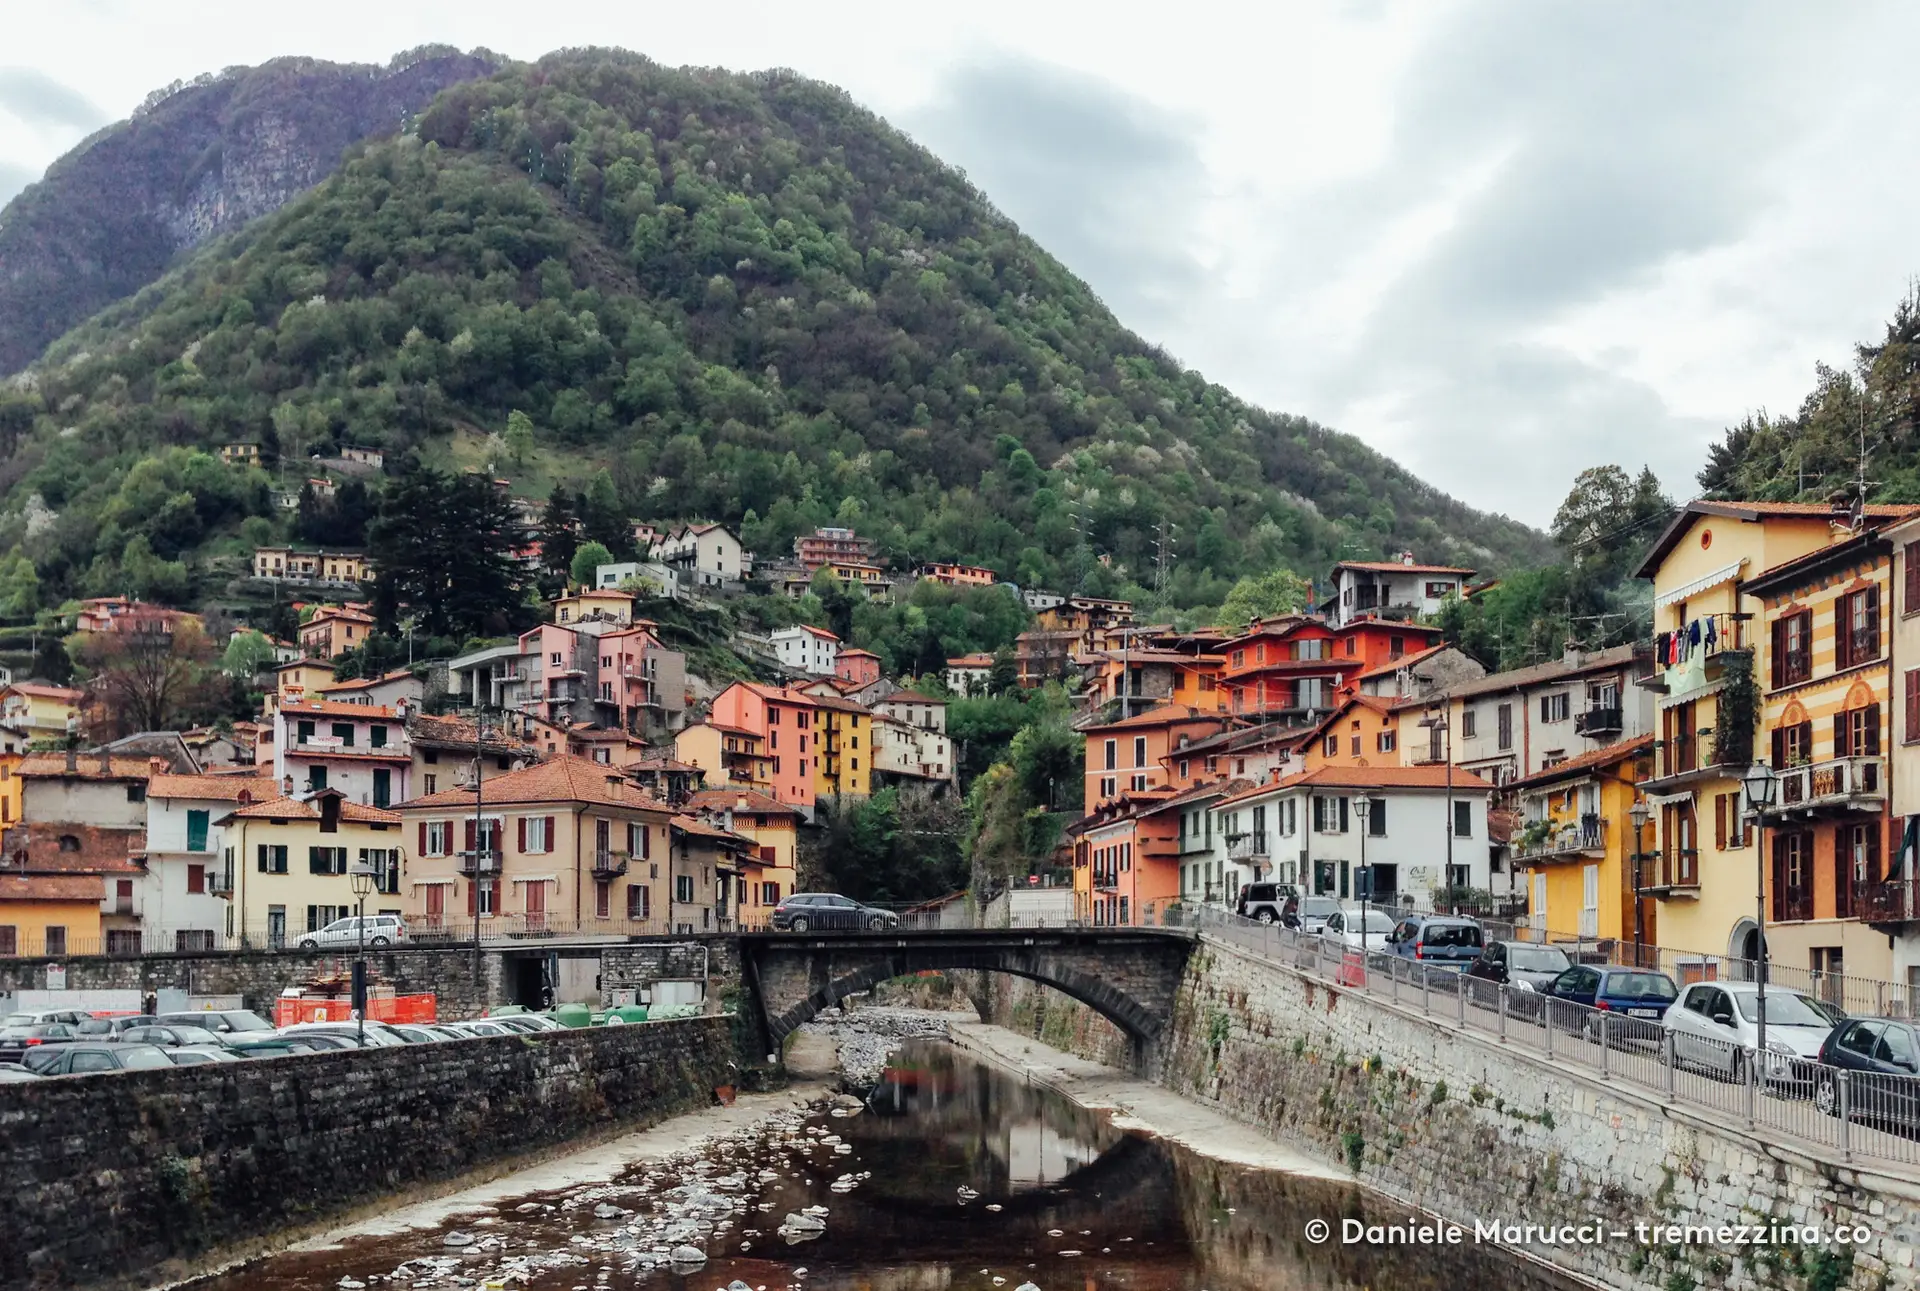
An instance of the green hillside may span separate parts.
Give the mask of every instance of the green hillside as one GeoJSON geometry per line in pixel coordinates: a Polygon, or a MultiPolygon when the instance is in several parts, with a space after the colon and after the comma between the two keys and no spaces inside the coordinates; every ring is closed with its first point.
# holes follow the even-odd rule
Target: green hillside
{"type": "Polygon", "coordinates": [[[1218,605],[1235,577],[1283,564],[1315,576],[1333,559],[1402,549],[1495,572],[1545,557],[1544,535],[1443,496],[1349,436],[1251,407],[1126,330],[1090,291],[940,161],[833,88],[792,75],[665,69],[630,53],[568,52],[444,90],[405,136],[358,146],[330,179],[69,334],[0,396],[0,614],[20,607],[7,586],[30,568],[37,600],[131,590],[189,600],[211,589],[220,556],[288,531],[270,487],[304,478],[308,459],[356,443],[443,468],[486,467],[538,498],[558,483],[638,518],[712,517],[739,524],[750,547],[774,555],[818,523],[853,523],[897,562],[956,558],[988,564],[1021,583],[1112,593],[1152,582],[1162,532],[1171,556],[1163,598],[1169,606],[1218,605]],[[266,469],[226,467],[210,454],[237,439],[264,445],[266,469]]]}

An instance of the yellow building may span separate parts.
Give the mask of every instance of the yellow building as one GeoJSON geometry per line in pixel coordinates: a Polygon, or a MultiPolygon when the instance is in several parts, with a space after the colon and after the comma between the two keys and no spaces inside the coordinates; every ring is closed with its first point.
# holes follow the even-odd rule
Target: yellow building
{"type": "Polygon", "coordinates": [[[615,589],[584,589],[558,598],[552,602],[554,624],[569,625],[583,621],[596,620],[627,624],[633,621],[634,595],[615,589]]]}
{"type": "MultiPolygon", "coordinates": [[[[1529,930],[1545,942],[1612,942],[1614,962],[1633,963],[1634,948],[1657,945],[1657,908],[1645,898],[1635,910],[1635,855],[1643,857],[1639,885],[1647,885],[1646,859],[1655,838],[1650,822],[1636,842],[1631,812],[1638,795],[1637,784],[1652,763],[1653,737],[1648,735],[1573,757],[1515,783],[1523,823],[1512,840],[1514,868],[1522,872],[1528,894],[1529,930]]],[[[1642,951],[1644,962],[1651,962],[1650,952],[1642,951]]]]}
{"type": "Polygon", "coordinates": [[[754,790],[764,793],[772,793],[772,757],[766,746],[767,740],[757,733],[744,728],[704,722],[688,726],[675,736],[674,755],[678,761],[700,768],[706,772],[707,783],[717,789],[724,788],[754,790]]]}
{"type": "Polygon", "coordinates": [[[767,928],[774,906],[797,890],[797,840],[800,811],[761,792],[719,789],[697,792],[686,803],[685,810],[751,841],[755,850],[745,857],[745,870],[733,903],[738,927],[745,931],[767,928]]]}
{"type": "MultiPolygon", "coordinates": [[[[1759,950],[1754,912],[1760,884],[1754,838],[1742,812],[1740,777],[1754,758],[1771,752],[1759,720],[1759,692],[1771,680],[1767,630],[1759,626],[1764,604],[1746,590],[1746,581],[1853,535],[1845,515],[1815,504],[1695,501],[1686,505],[1652,546],[1637,573],[1653,582],[1655,670],[1644,683],[1656,693],[1656,752],[1652,774],[1641,789],[1656,813],[1660,858],[1649,888],[1658,908],[1658,941],[1682,976],[1716,974],[1721,956],[1750,960],[1759,950]]],[[[1905,514],[1908,508],[1868,507],[1869,521],[1883,521],[1905,514]]]]}
{"type": "Polygon", "coordinates": [[[865,797],[871,794],[872,747],[871,714],[865,707],[849,700],[812,696],[815,782],[817,797],[848,796],[865,797]]]}
{"type": "Polygon", "coordinates": [[[1887,934],[1865,923],[1868,902],[1887,871],[1890,731],[1891,544],[1871,519],[1855,529],[1836,532],[1830,544],[1747,578],[1743,591],[1761,603],[1766,666],[1758,676],[1766,738],[1762,749],[1779,776],[1765,834],[1769,903],[1766,933],[1770,958],[1785,967],[1827,975],[1889,980],[1895,963],[1887,934]]]}
{"type": "Polygon", "coordinates": [[[304,654],[311,658],[331,659],[363,645],[373,629],[375,621],[371,615],[349,606],[324,605],[299,628],[298,638],[304,654]]]}
{"type": "Polygon", "coordinates": [[[0,874],[0,957],[34,957],[100,953],[102,937],[102,880],[97,875],[81,874],[0,874]]]}
{"type": "Polygon", "coordinates": [[[29,681],[10,684],[0,689],[0,730],[10,751],[24,751],[25,741],[63,739],[77,729],[85,693],[77,689],[29,681]]]}
{"type": "Polygon", "coordinates": [[[402,834],[400,815],[347,801],[339,790],[328,788],[303,799],[285,797],[244,807],[223,818],[223,876],[229,897],[227,936],[244,937],[250,945],[298,945],[305,934],[356,911],[348,867],[365,862],[380,871],[377,891],[367,899],[366,914],[403,913],[400,888],[402,834]]]}
{"type": "Polygon", "coordinates": [[[282,707],[324,697],[323,692],[334,683],[335,670],[330,662],[322,659],[301,658],[281,665],[275,669],[275,688],[266,697],[266,717],[270,720],[282,707]]]}

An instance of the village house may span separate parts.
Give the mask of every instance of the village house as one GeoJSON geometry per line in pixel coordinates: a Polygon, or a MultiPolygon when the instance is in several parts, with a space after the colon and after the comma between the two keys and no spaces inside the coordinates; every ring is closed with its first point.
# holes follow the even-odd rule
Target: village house
{"type": "Polygon", "coordinates": [[[231,874],[223,859],[223,828],[217,824],[237,809],[281,797],[271,777],[227,774],[181,774],[157,770],[147,783],[144,873],[137,884],[148,948],[188,952],[213,950],[228,931],[228,898],[232,895],[231,874]]]}
{"type": "Polygon", "coordinates": [[[1084,728],[1085,743],[1084,798],[1088,808],[1115,797],[1171,787],[1169,762],[1178,765],[1179,758],[1169,758],[1181,740],[1197,741],[1222,731],[1226,719],[1184,705],[1170,704],[1128,718],[1084,728]]]}
{"type": "Polygon", "coordinates": [[[767,737],[753,730],[708,721],[689,725],[675,736],[674,755],[681,762],[701,768],[716,792],[732,789],[772,792],[772,756],[768,748],[767,737]]]}
{"type": "Polygon", "coordinates": [[[937,562],[921,565],[916,572],[916,577],[921,581],[928,581],[956,587],[982,587],[995,585],[999,580],[992,569],[962,564],[937,562]]]}
{"type": "Polygon", "coordinates": [[[854,647],[842,647],[836,653],[834,675],[853,686],[863,687],[880,679],[882,672],[882,661],[880,656],[871,651],[854,647]]]}
{"type": "Polygon", "coordinates": [[[495,721],[480,729],[473,720],[411,712],[406,715],[407,743],[412,756],[408,782],[418,796],[430,796],[446,789],[469,786],[476,756],[483,760],[482,775],[492,777],[531,763],[538,755],[533,745],[495,721]]]}
{"type": "Polygon", "coordinates": [[[143,951],[141,886],[145,871],[139,861],[144,831],[138,827],[96,825],[73,820],[15,823],[0,833],[0,956],[131,955],[143,951]]]}
{"type": "Polygon", "coordinates": [[[23,752],[32,741],[64,739],[78,730],[81,706],[86,694],[79,689],[32,681],[10,683],[0,690],[0,732],[7,752],[23,752]]]}
{"type": "Polygon", "coordinates": [[[730,686],[713,699],[708,720],[713,725],[743,729],[765,738],[764,750],[771,760],[772,797],[806,812],[810,819],[817,793],[815,762],[820,753],[816,739],[812,739],[814,698],[795,691],[756,683],[739,682],[730,686]]]}
{"type": "Polygon", "coordinates": [[[749,872],[758,875],[757,847],[751,840],[700,817],[681,814],[672,818],[670,833],[671,853],[671,883],[669,917],[671,931],[682,934],[733,930],[736,901],[747,888],[749,872]]]}
{"type": "MultiPolygon", "coordinates": [[[[1528,898],[1528,930],[1547,942],[1604,942],[1613,946],[1616,963],[1651,962],[1644,949],[1657,945],[1658,904],[1645,894],[1663,879],[1660,862],[1651,851],[1656,836],[1650,824],[1636,829],[1632,810],[1639,801],[1639,783],[1652,768],[1654,737],[1645,734],[1569,758],[1515,782],[1523,824],[1513,843],[1513,868],[1528,898]]],[[[1745,828],[1737,813],[1721,819],[1721,827],[1745,828]]]]}
{"type": "Polygon", "coordinates": [[[718,788],[693,793],[684,803],[686,812],[750,841],[754,847],[751,872],[743,878],[744,891],[736,894],[735,909],[739,928],[745,932],[768,928],[774,907],[797,890],[797,835],[801,814],[792,807],[754,790],[718,788]]]}
{"type": "Polygon", "coordinates": [[[870,538],[861,538],[850,528],[826,527],[795,539],[795,556],[809,575],[823,566],[832,563],[873,564],[878,542],[870,538]]]}
{"type": "Polygon", "coordinates": [[[721,589],[736,585],[750,573],[749,559],[738,537],[721,524],[707,523],[682,526],[658,538],[650,548],[651,559],[670,570],[683,591],[721,589]]]}
{"type": "Polygon", "coordinates": [[[988,653],[973,653],[946,659],[944,678],[948,690],[956,696],[974,697],[986,695],[995,658],[988,653]]]}
{"type": "Polygon", "coordinates": [[[400,711],[419,704],[424,696],[425,684],[408,669],[402,668],[375,677],[329,682],[318,688],[318,697],[331,702],[390,708],[400,711]]]}
{"type": "Polygon", "coordinates": [[[283,546],[261,546],[254,551],[252,571],[255,578],[341,586],[357,585],[373,579],[372,563],[364,554],[352,552],[305,551],[283,546]]]}
{"type": "Polygon", "coordinates": [[[1395,560],[1382,562],[1339,562],[1332,569],[1333,595],[1319,606],[1330,627],[1341,628],[1364,614],[1408,621],[1437,614],[1448,598],[1461,596],[1474,571],[1468,568],[1417,563],[1412,552],[1402,552],[1395,560]]]}
{"type": "Polygon", "coordinates": [[[225,934],[247,946],[275,949],[300,945],[305,935],[356,912],[349,867],[364,865],[376,871],[375,892],[367,904],[367,914],[403,913],[399,884],[403,863],[400,818],[392,812],[348,801],[338,789],[329,788],[235,807],[216,821],[221,831],[220,886],[229,894],[225,934]]]}
{"type": "Polygon", "coordinates": [[[274,718],[274,776],[286,793],[338,790],[351,802],[383,809],[410,796],[411,755],[404,712],[391,708],[313,698],[281,705],[274,718]]]}
{"type": "Polygon", "coordinates": [[[349,606],[324,605],[318,608],[309,620],[301,625],[298,634],[302,649],[309,658],[332,659],[364,644],[375,623],[373,617],[360,609],[349,606]]]}

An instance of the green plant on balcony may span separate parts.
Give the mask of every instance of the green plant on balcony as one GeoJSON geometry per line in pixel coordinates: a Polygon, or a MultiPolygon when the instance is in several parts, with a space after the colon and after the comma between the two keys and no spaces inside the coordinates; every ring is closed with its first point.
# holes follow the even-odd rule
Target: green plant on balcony
{"type": "Polygon", "coordinates": [[[1555,826],[1550,818],[1528,821],[1520,835],[1520,848],[1523,853],[1530,854],[1541,850],[1553,834],[1555,826]]]}
{"type": "Polygon", "coordinates": [[[1722,766],[1743,767],[1751,764],[1753,744],[1759,716],[1759,693],[1753,670],[1754,656],[1752,650],[1734,650],[1721,654],[1722,684],[1717,703],[1718,714],[1712,737],[1711,762],[1722,766]]]}

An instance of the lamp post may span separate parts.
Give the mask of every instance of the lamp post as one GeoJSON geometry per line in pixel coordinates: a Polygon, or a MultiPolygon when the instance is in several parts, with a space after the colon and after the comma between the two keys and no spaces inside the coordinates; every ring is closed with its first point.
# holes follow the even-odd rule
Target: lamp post
{"type": "Polygon", "coordinates": [[[1642,843],[1643,831],[1651,816],[1651,811],[1644,798],[1637,798],[1629,812],[1634,830],[1634,846],[1632,874],[1634,907],[1634,963],[1636,967],[1643,967],[1644,922],[1643,879],[1644,848],[1642,843]]]}
{"type": "Polygon", "coordinates": [[[1766,815],[1774,800],[1778,781],[1777,773],[1767,763],[1756,761],[1744,772],[1742,783],[1749,810],[1755,818],[1756,874],[1756,936],[1755,971],[1758,1018],[1756,1032],[1756,1061],[1767,1052],[1767,1023],[1765,990],[1767,977],[1765,852],[1764,831],[1766,815]]]}
{"type": "Polygon", "coordinates": [[[364,918],[365,901],[375,888],[377,875],[373,866],[362,860],[355,863],[350,871],[350,883],[356,899],[356,925],[359,943],[353,972],[352,993],[357,1042],[364,1048],[364,1022],[368,999],[365,953],[366,940],[364,918]]]}
{"type": "Polygon", "coordinates": [[[1358,822],[1360,842],[1357,882],[1361,897],[1362,914],[1361,925],[1362,962],[1365,963],[1368,948],[1369,907],[1372,889],[1371,873],[1366,860],[1366,843],[1372,799],[1363,792],[1353,796],[1352,807],[1358,822]]]}

